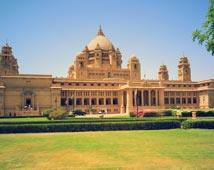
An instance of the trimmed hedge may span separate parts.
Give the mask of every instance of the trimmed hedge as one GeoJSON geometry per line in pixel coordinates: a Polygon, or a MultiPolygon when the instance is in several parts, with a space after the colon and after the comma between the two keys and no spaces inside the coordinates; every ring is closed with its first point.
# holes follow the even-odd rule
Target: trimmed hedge
{"type": "Polygon", "coordinates": [[[184,129],[196,128],[209,129],[214,129],[214,120],[194,120],[196,121],[192,120],[188,120],[188,121],[181,122],[183,123],[181,124],[184,129]]]}
{"type": "MultiPolygon", "coordinates": [[[[0,125],[9,124],[7,125],[18,124],[44,124],[61,123],[67,124],[76,123],[94,123],[117,122],[134,122],[151,121],[166,121],[177,120],[177,118],[166,118],[162,119],[161,117],[159,118],[147,117],[149,118],[143,119],[145,118],[140,119],[136,117],[134,118],[107,118],[103,117],[105,118],[76,118],[61,120],[51,120],[39,121],[41,120],[35,121],[17,121],[19,120],[11,121],[0,121],[0,125]]],[[[186,120],[185,117],[184,119],[186,120]]]]}
{"type": "Polygon", "coordinates": [[[209,110],[205,111],[201,110],[198,110],[194,111],[182,111],[181,113],[183,118],[184,117],[192,117],[192,112],[196,112],[196,115],[199,117],[213,117],[214,115],[214,110],[209,110]]]}
{"type": "Polygon", "coordinates": [[[176,120],[172,120],[174,121],[153,121],[133,122],[117,122],[89,123],[79,124],[81,123],[69,124],[56,123],[46,124],[26,124],[6,125],[0,125],[0,133],[25,133],[46,132],[71,132],[92,131],[102,131],[123,130],[152,130],[165,129],[169,129],[180,128],[180,122],[176,120]]]}
{"type": "Polygon", "coordinates": [[[162,110],[164,111],[160,111],[160,114],[163,116],[173,116],[173,110],[162,110]]]}

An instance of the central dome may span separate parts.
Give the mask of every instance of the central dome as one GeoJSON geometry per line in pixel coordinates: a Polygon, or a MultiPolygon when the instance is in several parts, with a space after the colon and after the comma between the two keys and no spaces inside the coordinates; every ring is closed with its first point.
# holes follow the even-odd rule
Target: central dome
{"type": "Polygon", "coordinates": [[[102,50],[106,50],[107,51],[113,49],[114,49],[114,47],[110,40],[107,38],[105,36],[102,31],[102,30],[101,26],[100,26],[96,37],[90,41],[90,42],[87,46],[89,50],[95,50],[98,45],[102,50]]]}

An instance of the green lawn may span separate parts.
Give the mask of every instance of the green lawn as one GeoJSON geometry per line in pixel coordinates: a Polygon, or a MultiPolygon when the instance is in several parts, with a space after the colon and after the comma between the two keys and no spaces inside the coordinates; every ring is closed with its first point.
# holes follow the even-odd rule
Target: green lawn
{"type": "Polygon", "coordinates": [[[5,170],[84,170],[146,170],[144,169],[153,170],[209,170],[214,168],[213,160],[214,160],[214,130],[189,130],[175,129],[177,130],[141,131],[117,131],[70,133],[48,133],[26,134],[0,134],[0,169],[5,170]]]}

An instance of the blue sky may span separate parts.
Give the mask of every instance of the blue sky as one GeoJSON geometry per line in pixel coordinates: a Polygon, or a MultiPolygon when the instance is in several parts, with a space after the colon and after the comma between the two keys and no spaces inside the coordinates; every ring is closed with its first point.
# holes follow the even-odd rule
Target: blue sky
{"type": "Polygon", "coordinates": [[[119,48],[123,56],[123,67],[125,68],[128,60],[131,55],[136,55],[141,61],[142,78],[145,73],[147,79],[156,79],[160,64],[166,64],[169,72],[169,78],[173,80],[177,79],[177,67],[179,59],[183,54],[187,56],[191,65],[192,79],[194,81],[209,79],[214,79],[214,56],[207,52],[204,46],[199,46],[197,42],[192,42],[192,33],[196,28],[200,29],[202,24],[206,19],[205,18],[209,4],[209,0],[110,0],[106,1],[98,0],[18,0],[0,0],[1,7],[0,14],[0,20],[1,24],[0,31],[0,45],[3,46],[8,40],[8,44],[13,47],[13,54],[18,60],[19,68],[19,72],[23,74],[51,74],[58,77],[66,77],[69,66],[73,63],[76,55],[79,52],[95,37],[99,26],[101,23],[105,35],[115,46],[119,48]]]}

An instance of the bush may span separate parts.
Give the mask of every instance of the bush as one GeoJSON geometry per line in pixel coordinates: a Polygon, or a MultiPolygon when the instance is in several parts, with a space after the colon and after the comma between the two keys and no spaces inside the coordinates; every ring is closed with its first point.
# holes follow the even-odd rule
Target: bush
{"type": "Polygon", "coordinates": [[[67,111],[63,109],[59,109],[53,108],[52,109],[48,109],[43,112],[44,117],[45,116],[50,120],[58,120],[65,119],[68,115],[67,111]]]}
{"type": "Polygon", "coordinates": [[[164,110],[160,111],[160,114],[163,116],[172,116],[173,115],[173,111],[171,110],[164,110]]]}
{"type": "Polygon", "coordinates": [[[145,111],[144,113],[144,117],[158,117],[162,115],[158,112],[154,111],[145,111]]]}
{"type": "Polygon", "coordinates": [[[90,123],[78,123],[68,124],[60,123],[40,124],[27,124],[7,125],[0,125],[0,133],[22,133],[43,132],[69,132],[90,131],[99,131],[120,130],[142,130],[169,129],[180,128],[180,122],[175,120],[170,120],[172,121],[150,121],[120,122],[90,123]]]}
{"type": "Polygon", "coordinates": [[[214,116],[214,110],[209,110],[205,111],[201,110],[196,110],[194,111],[182,111],[182,116],[185,117],[192,117],[192,112],[196,112],[196,115],[199,117],[210,117],[214,116]]]}
{"type": "Polygon", "coordinates": [[[161,113],[159,112],[154,111],[156,110],[140,110],[137,112],[138,111],[130,112],[129,115],[131,117],[141,117],[139,118],[144,117],[156,117],[161,116],[161,113]]]}
{"type": "Polygon", "coordinates": [[[192,117],[192,111],[182,111],[181,113],[182,117],[192,117]]]}
{"type": "Polygon", "coordinates": [[[202,120],[198,121],[188,120],[190,121],[186,121],[182,122],[182,125],[184,129],[196,128],[209,129],[214,129],[214,120],[202,120]]]}
{"type": "Polygon", "coordinates": [[[129,115],[131,117],[135,117],[137,116],[133,113],[135,112],[130,112],[129,115]]]}

